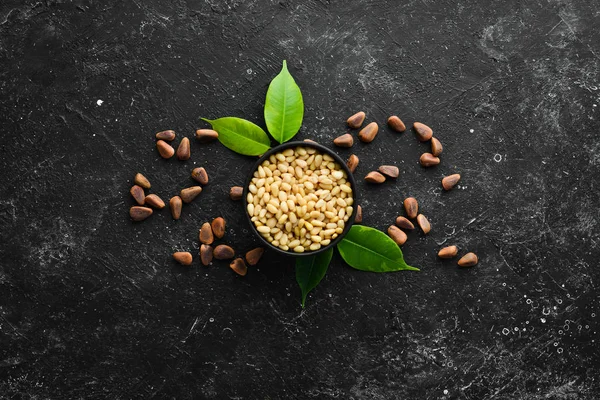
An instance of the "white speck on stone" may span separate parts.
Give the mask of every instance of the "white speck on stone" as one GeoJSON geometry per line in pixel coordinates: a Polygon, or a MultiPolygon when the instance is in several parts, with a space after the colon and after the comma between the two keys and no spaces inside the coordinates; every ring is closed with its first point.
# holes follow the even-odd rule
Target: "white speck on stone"
{"type": "Polygon", "coordinates": [[[448,393],[449,393],[447,389],[444,389],[443,392],[444,395],[448,395],[448,393]]]}
{"type": "Polygon", "coordinates": [[[495,154],[493,160],[494,158],[494,161],[498,163],[502,161],[502,155],[500,154],[495,154]]]}
{"type": "Polygon", "coordinates": [[[248,68],[246,72],[248,73],[246,74],[252,74],[253,70],[250,68],[248,68]]]}
{"type": "Polygon", "coordinates": [[[470,131],[470,133],[474,133],[474,129],[470,129],[469,133],[470,131]]]}
{"type": "Polygon", "coordinates": [[[543,324],[544,322],[545,324],[546,320],[545,318],[541,318],[540,320],[543,324]]]}
{"type": "Polygon", "coordinates": [[[101,106],[102,105],[104,101],[100,99],[98,99],[96,103],[97,103],[98,106],[101,106]]]}

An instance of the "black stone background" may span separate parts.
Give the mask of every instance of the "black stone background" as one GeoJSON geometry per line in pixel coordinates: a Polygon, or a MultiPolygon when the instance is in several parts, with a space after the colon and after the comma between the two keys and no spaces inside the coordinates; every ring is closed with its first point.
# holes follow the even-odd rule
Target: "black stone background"
{"type": "Polygon", "coordinates": [[[599,190],[600,4],[594,0],[501,1],[309,1],[3,0],[0,5],[1,238],[0,255],[0,397],[8,399],[163,399],[591,399],[600,398],[598,323],[599,190]],[[235,154],[216,142],[204,146],[192,139],[191,161],[161,160],[155,149],[154,132],[170,128],[191,139],[196,128],[207,127],[198,117],[240,116],[264,125],[262,107],[268,84],[285,58],[304,94],[306,112],[299,139],[310,138],[327,145],[346,130],[344,119],[360,109],[383,127],[374,143],[337,151],[343,158],[354,152],[361,158],[358,179],[382,163],[399,165],[402,177],[379,187],[360,186],[365,224],[385,230],[401,212],[401,199],[414,195],[434,227],[428,237],[414,231],[403,249],[406,259],[422,271],[375,274],[352,270],[336,254],[328,274],[301,310],[292,260],[269,253],[244,279],[235,275],[224,262],[181,268],[170,259],[175,250],[190,250],[197,257],[197,230],[203,222],[222,214],[228,221],[226,240],[241,254],[258,242],[249,232],[240,204],[228,200],[229,187],[241,183],[255,159],[235,154]],[[135,173],[141,171],[153,182],[152,192],[167,199],[192,182],[188,173],[199,165],[207,168],[211,182],[176,223],[165,209],[138,225],[129,221],[128,208],[134,203],[128,194],[135,173]],[[390,114],[398,114],[408,125],[417,120],[429,124],[444,146],[441,165],[425,170],[418,165],[418,156],[429,147],[416,141],[413,133],[393,134],[384,124],[390,114]],[[436,258],[437,249],[450,243],[479,254],[479,266],[467,270],[436,258]],[[441,176],[457,172],[463,175],[459,188],[445,194],[440,189],[441,176]]]}

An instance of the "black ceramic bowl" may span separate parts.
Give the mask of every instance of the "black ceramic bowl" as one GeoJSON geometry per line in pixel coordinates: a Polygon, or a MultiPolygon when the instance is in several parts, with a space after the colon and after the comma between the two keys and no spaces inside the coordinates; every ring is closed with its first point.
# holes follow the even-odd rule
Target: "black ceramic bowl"
{"type": "Polygon", "coordinates": [[[354,177],[343,160],[331,150],[319,144],[312,142],[297,141],[293,142],[288,142],[272,148],[260,157],[246,178],[242,200],[244,211],[251,229],[258,238],[270,249],[280,254],[299,257],[315,255],[335,246],[347,233],[353,224],[356,215],[358,202],[356,184],[354,177]],[[291,251],[285,251],[273,245],[264,238],[257,230],[247,210],[247,197],[249,185],[253,177],[254,172],[258,170],[258,166],[260,165],[273,154],[278,153],[286,149],[291,148],[300,147],[301,146],[314,148],[322,154],[328,154],[336,161],[347,174],[347,180],[352,189],[353,203],[353,213],[349,218],[342,233],[340,234],[326,246],[314,251],[309,251],[302,253],[298,253],[291,251]]]}

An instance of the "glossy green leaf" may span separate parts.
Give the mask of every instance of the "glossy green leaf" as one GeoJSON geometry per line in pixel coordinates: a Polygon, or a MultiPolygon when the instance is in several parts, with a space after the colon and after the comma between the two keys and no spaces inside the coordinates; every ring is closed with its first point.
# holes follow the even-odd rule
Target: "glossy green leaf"
{"type": "Polygon", "coordinates": [[[269,132],[278,143],[284,143],[294,137],[301,127],[304,111],[304,105],[301,91],[291,74],[288,71],[286,62],[284,59],[282,70],[271,82],[267,92],[264,110],[265,121],[269,132]]]}
{"type": "Polygon", "coordinates": [[[226,147],[236,152],[244,155],[255,156],[265,153],[270,147],[270,139],[263,129],[251,122],[237,117],[225,117],[214,120],[210,120],[205,118],[201,119],[211,124],[213,129],[219,133],[218,140],[226,147]]]}
{"type": "Polygon", "coordinates": [[[333,253],[333,249],[331,248],[323,252],[309,257],[298,257],[296,260],[296,279],[302,291],[302,306],[304,309],[306,297],[308,293],[317,286],[324,276],[330,263],[333,253]]]}
{"type": "Polygon", "coordinates": [[[353,268],[365,271],[378,272],[389,272],[403,270],[413,270],[418,271],[418,269],[408,265],[404,260],[402,252],[398,245],[386,234],[376,229],[370,227],[358,225],[354,225],[343,239],[338,243],[337,247],[343,259],[353,268]]]}

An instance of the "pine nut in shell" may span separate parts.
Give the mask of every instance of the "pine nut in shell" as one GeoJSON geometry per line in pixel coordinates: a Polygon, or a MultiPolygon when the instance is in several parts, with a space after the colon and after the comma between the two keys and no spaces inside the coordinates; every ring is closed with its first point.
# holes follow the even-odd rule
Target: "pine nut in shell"
{"type": "Polygon", "coordinates": [[[212,244],[214,240],[214,236],[212,231],[211,224],[207,222],[205,222],[201,227],[200,231],[199,232],[199,241],[204,244],[212,244]]]}
{"type": "Polygon", "coordinates": [[[232,187],[231,187],[229,195],[230,199],[235,201],[241,199],[243,195],[243,188],[240,186],[234,186],[232,187]]]}
{"type": "Polygon", "coordinates": [[[174,220],[179,220],[181,216],[182,206],[182,200],[179,196],[175,196],[170,199],[169,204],[170,209],[172,216],[174,220]]]}
{"type": "Polygon", "coordinates": [[[153,210],[151,208],[139,206],[134,206],[130,208],[130,215],[131,219],[137,222],[142,221],[149,217],[149,216],[153,214],[153,210]]]}
{"type": "Polygon", "coordinates": [[[180,190],[180,196],[181,200],[185,203],[189,203],[195,199],[202,191],[202,187],[198,186],[194,186],[180,190]]]}
{"type": "Polygon", "coordinates": [[[158,140],[156,144],[157,149],[161,157],[167,159],[171,158],[175,153],[175,150],[169,144],[162,140],[158,140]]]}
{"type": "Polygon", "coordinates": [[[379,127],[377,123],[375,122],[371,122],[366,126],[358,133],[358,137],[361,141],[365,143],[369,143],[373,141],[375,138],[378,132],[379,127]]]}
{"type": "Polygon", "coordinates": [[[247,252],[245,256],[246,260],[249,265],[254,266],[257,264],[264,253],[264,248],[260,247],[258,247],[247,252]]]}
{"type": "Polygon", "coordinates": [[[454,174],[444,177],[441,182],[443,189],[447,191],[451,190],[460,180],[462,175],[458,174],[454,174]]]}
{"type": "Polygon", "coordinates": [[[200,249],[200,255],[201,261],[203,265],[208,266],[211,262],[213,258],[213,250],[212,246],[205,244],[201,244],[200,249]]]}
{"type": "Polygon", "coordinates": [[[221,245],[216,246],[213,251],[213,255],[215,259],[224,260],[233,258],[235,254],[234,250],[230,246],[221,244],[221,245]]]}
{"type": "Polygon", "coordinates": [[[476,254],[471,252],[470,252],[466,254],[458,261],[458,265],[461,267],[470,267],[475,266],[478,262],[478,258],[476,254]]]}
{"type": "Polygon", "coordinates": [[[402,229],[408,230],[412,230],[414,229],[414,225],[411,221],[406,218],[402,216],[398,216],[395,221],[396,225],[402,229]]]}
{"type": "Polygon", "coordinates": [[[208,142],[214,140],[218,138],[218,134],[215,130],[209,129],[199,129],[197,130],[196,131],[196,139],[197,139],[201,142],[208,142]]]}
{"type": "Polygon", "coordinates": [[[452,246],[448,246],[443,248],[439,250],[438,255],[439,259],[440,258],[446,259],[455,257],[458,253],[458,249],[457,246],[453,245],[452,246]]]}
{"type": "Polygon", "coordinates": [[[366,116],[365,112],[361,111],[359,111],[347,119],[347,124],[350,128],[357,129],[361,127],[364,121],[366,116]]]}
{"type": "Polygon", "coordinates": [[[378,168],[378,172],[379,172],[388,177],[393,178],[397,178],[399,175],[399,171],[398,167],[391,165],[383,165],[378,168]]]}
{"type": "Polygon", "coordinates": [[[150,189],[151,187],[151,185],[149,181],[143,174],[139,173],[138,172],[135,176],[134,181],[135,184],[143,188],[144,189],[150,189]]]}
{"type": "Polygon", "coordinates": [[[198,182],[203,185],[207,185],[209,181],[209,178],[207,173],[204,167],[197,167],[199,168],[194,168],[191,173],[191,177],[198,182]]]}
{"type": "Polygon", "coordinates": [[[336,146],[346,148],[352,147],[354,141],[353,136],[347,133],[347,134],[342,135],[334,139],[333,142],[336,146]]]}
{"type": "Polygon", "coordinates": [[[173,254],[173,259],[182,265],[187,266],[191,265],[193,260],[191,253],[187,252],[177,252],[173,254]]]}
{"type": "Polygon", "coordinates": [[[159,140],[170,141],[174,140],[176,136],[175,131],[171,130],[167,130],[163,131],[156,133],[155,137],[159,140]]]}
{"type": "Polygon", "coordinates": [[[443,151],[443,147],[441,143],[436,137],[432,137],[431,140],[431,154],[436,157],[438,157],[443,151]]]}
{"type": "Polygon", "coordinates": [[[180,160],[184,161],[189,159],[191,155],[190,142],[188,138],[184,137],[181,141],[177,149],[176,154],[177,158],[180,160]]]}
{"type": "Polygon", "coordinates": [[[364,178],[366,182],[377,184],[381,184],[381,183],[385,182],[386,178],[380,173],[376,171],[371,171],[364,178]]]}
{"type": "Polygon", "coordinates": [[[404,132],[406,129],[406,127],[402,120],[397,116],[393,115],[388,118],[387,122],[389,127],[395,131],[398,132],[404,132]]]}
{"type": "Polygon", "coordinates": [[[417,222],[419,225],[424,234],[428,234],[430,232],[431,228],[430,224],[428,220],[423,214],[419,214],[417,217],[417,222]]]}
{"type": "Polygon", "coordinates": [[[155,194],[150,194],[145,197],[144,204],[157,209],[162,209],[166,206],[164,202],[160,197],[155,194]]]}
{"type": "Polygon", "coordinates": [[[134,199],[138,205],[144,205],[145,200],[145,196],[144,189],[137,185],[135,185],[131,187],[130,192],[131,195],[134,199]]]}
{"type": "Polygon", "coordinates": [[[394,225],[390,225],[387,231],[389,233],[388,234],[397,244],[401,246],[405,243],[407,239],[407,235],[400,229],[394,225]]]}
{"type": "Polygon", "coordinates": [[[428,126],[424,124],[419,122],[415,122],[413,125],[414,130],[417,137],[419,141],[423,142],[427,141],[431,139],[433,135],[433,133],[432,129],[428,126]]]}
{"type": "Polygon", "coordinates": [[[244,277],[247,273],[247,267],[243,259],[238,257],[238,258],[234,259],[230,264],[230,268],[239,275],[244,277]]]}
{"type": "Polygon", "coordinates": [[[349,156],[349,157],[346,164],[349,169],[351,173],[354,173],[359,163],[359,157],[353,154],[349,156]]]}
{"type": "Polygon", "coordinates": [[[418,213],[418,204],[417,200],[413,197],[409,197],[404,200],[403,204],[408,217],[408,218],[413,219],[417,217],[418,213]]]}
{"type": "Polygon", "coordinates": [[[221,217],[216,217],[211,223],[211,228],[213,233],[216,238],[220,239],[224,237],[225,233],[226,224],[225,219],[221,217]]]}
{"type": "Polygon", "coordinates": [[[440,158],[436,157],[430,153],[423,153],[420,158],[419,163],[424,167],[429,167],[437,165],[440,163],[440,158]]]}

